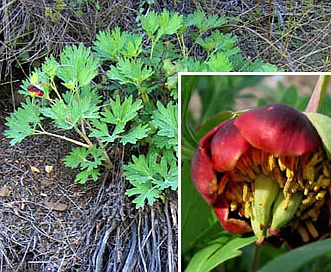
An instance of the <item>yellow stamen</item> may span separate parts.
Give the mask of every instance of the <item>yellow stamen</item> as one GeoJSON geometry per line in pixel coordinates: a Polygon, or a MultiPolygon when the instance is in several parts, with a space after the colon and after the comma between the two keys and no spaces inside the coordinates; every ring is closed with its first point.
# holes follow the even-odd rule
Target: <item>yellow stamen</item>
{"type": "Polygon", "coordinates": [[[244,211],[246,219],[247,218],[251,217],[251,206],[250,202],[245,202],[244,211]]]}
{"type": "Polygon", "coordinates": [[[308,232],[304,228],[300,226],[298,229],[298,231],[301,237],[303,242],[306,243],[309,241],[309,236],[308,232]]]}
{"type": "Polygon", "coordinates": [[[275,158],[273,155],[268,155],[268,172],[272,172],[276,165],[275,158]]]}
{"type": "Polygon", "coordinates": [[[280,168],[281,171],[285,171],[286,170],[285,157],[286,156],[280,156],[278,159],[278,164],[280,168]]]}
{"type": "MultiPolygon", "coordinates": [[[[277,183],[277,190],[280,188],[285,198],[281,206],[285,210],[289,209],[294,194],[301,193],[302,199],[296,211],[293,211],[293,219],[287,223],[293,230],[297,230],[301,237],[304,243],[309,241],[309,236],[317,238],[319,235],[312,222],[316,221],[319,217],[321,208],[325,203],[325,199],[331,182],[330,175],[330,162],[325,159],[325,152],[321,149],[313,153],[300,156],[281,156],[277,157],[254,148],[252,148],[245,153],[239,160],[234,170],[223,173],[218,186],[218,194],[225,194],[225,196],[230,202],[230,210],[236,212],[238,216],[252,219],[252,213],[254,216],[254,203],[260,204],[264,207],[264,203],[257,203],[255,193],[256,178],[260,175],[264,175],[277,183]]],[[[270,222],[265,221],[265,224],[270,224],[270,222]]],[[[272,219],[273,214],[269,215],[272,219]]]]}
{"type": "Polygon", "coordinates": [[[318,233],[315,227],[314,226],[311,222],[312,221],[307,220],[306,222],[305,220],[305,224],[309,232],[313,238],[317,238],[318,237],[318,233]]]}
{"type": "Polygon", "coordinates": [[[321,191],[316,195],[316,199],[319,200],[323,199],[325,197],[326,193],[326,191],[321,191]]]}

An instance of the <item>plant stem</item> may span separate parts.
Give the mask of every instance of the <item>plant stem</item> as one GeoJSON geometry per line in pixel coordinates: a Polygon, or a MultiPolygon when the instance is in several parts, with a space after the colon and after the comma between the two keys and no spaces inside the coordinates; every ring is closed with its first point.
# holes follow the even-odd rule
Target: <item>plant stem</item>
{"type": "MultiPolygon", "coordinates": [[[[107,168],[109,169],[113,169],[113,165],[114,166],[108,155],[107,150],[106,152],[106,147],[108,143],[105,143],[105,144],[101,142],[99,138],[96,138],[96,141],[97,139],[99,145],[103,151],[104,156],[106,161],[107,168]]],[[[85,133],[85,129],[83,125],[82,124],[82,128],[84,135],[85,133]]],[[[87,126],[90,127],[91,127],[91,126],[87,120],[86,122],[87,126]]]]}
{"type": "Polygon", "coordinates": [[[157,41],[153,41],[153,40],[152,38],[152,42],[150,55],[150,59],[152,59],[153,55],[154,48],[157,41]]]}
{"type": "Polygon", "coordinates": [[[103,151],[104,156],[106,160],[107,168],[109,169],[113,169],[113,165],[114,166],[110,159],[106,150],[106,145],[102,144],[100,140],[97,138],[100,148],[101,147],[103,151]]]}
{"type": "MultiPolygon", "coordinates": [[[[83,138],[88,145],[88,148],[92,148],[94,144],[93,144],[85,133],[85,129],[83,134],[82,130],[81,132],[77,126],[74,126],[75,131],[83,138]]],[[[82,126],[84,129],[83,125],[82,123],[82,126]]]]}
{"type": "Polygon", "coordinates": [[[53,137],[62,139],[75,144],[81,146],[88,148],[89,148],[89,145],[86,144],[76,140],[69,138],[65,136],[60,135],[51,133],[46,131],[42,128],[42,131],[36,131],[35,135],[46,135],[51,136],[53,137]]]}
{"type": "Polygon", "coordinates": [[[260,245],[255,244],[253,253],[252,264],[251,262],[250,272],[252,272],[257,271],[257,270],[259,266],[259,260],[262,246],[260,245]]]}

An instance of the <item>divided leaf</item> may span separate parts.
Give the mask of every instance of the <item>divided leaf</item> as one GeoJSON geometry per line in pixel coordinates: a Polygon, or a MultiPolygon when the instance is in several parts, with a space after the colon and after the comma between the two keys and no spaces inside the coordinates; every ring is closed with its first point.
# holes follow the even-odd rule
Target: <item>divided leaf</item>
{"type": "Polygon", "coordinates": [[[58,77],[64,81],[66,87],[73,90],[77,85],[80,87],[88,85],[97,74],[99,65],[97,60],[94,60],[90,52],[90,48],[85,48],[83,44],[79,44],[79,46],[67,46],[64,50],[60,55],[61,65],[59,65],[57,73],[58,77]]]}
{"type": "Polygon", "coordinates": [[[143,125],[139,124],[131,129],[130,131],[125,134],[122,135],[121,138],[120,142],[124,145],[128,144],[126,143],[136,144],[138,140],[140,140],[148,136],[148,132],[150,129],[148,125],[143,125]]]}
{"type": "Polygon", "coordinates": [[[124,85],[129,84],[133,84],[139,89],[141,83],[149,78],[153,75],[154,71],[146,66],[141,59],[130,60],[128,59],[120,58],[116,66],[111,66],[109,72],[108,70],[107,75],[110,79],[119,81],[120,84],[124,85]]]}
{"type": "Polygon", "coordinates": [[[137,116],[139,110],[143,107],[140,99],[134,102],[132,96],[126,98],[122,103],[120,100],[120,96],[116,96],[115,100],[114,102],[111,98],[109,102],[110,108],[105,108],[101,115],[104,117],[100,119],[102,121],[96,120],[92,122],[93,127],[90,128],[91,132],[89,136],[98,138],[104,142],[114,142],[117,138],[121,138],[121,143],[125,145],[125,144],[130,143],[135,144],[139,140],[147,136],[149,129],[148,125],[139,125],[135,127],[125,134],[124,134],[126,124],[137,116]],[[115,127],[111,134],[106,123],[115,125],[115,127]]]}
{"type": "Polygon", "coordinates": [[[81,120],[86,119],[95,119],[99,117],[99,108],[97,105],[100,101],[100,97],[95,90],[90,90],[89,87],[84,87],[79,90],[77,96],[71,91],[67,91],[63,96],[63,100],[55,99],[53,104],[49,107],[41,109],[41,112],[46,116],[52,119],[58,127],[66,130],[71,129],[77,125],[81,120]]]}
{"type": "Polygon", "coordinates": [[[155,42],[159,40],[162,36],[166,35],[170,35],[176,33],[183,25],[183,16],[176,13],[171,13],[167,10],[164,10],[159,16],[156,12],[152,11],[148,13],[146,17],[140,17],[141,24],[143,29],[147,32],[148,36],[155,42]]]}
{"type": "Polygon", "coordinates": [[[154,40],[154,35],[156,31],[158,28],[158,24],[156,23],[158,20],[158,16],[156,12],[155,11],[151,11],[144,17],[140,17],[141,24],[143,29],[147,32],[148,36],[154,40]]]}
{"type": "Polygon", "coordinates": [[[167,107],[164,107],[162,103],[158,101],[157,104],[157,109],[153,113],[152,118],[152,122],[157,128],[157,137],[153,138],[154,143],[159,147],[164,148],[162,147],[170,148],[174,148],[177,153],[178,147],[178,106],[173,104],[172,101],[168,103],[167,107]],[[169,147],[169,143],[171,144],[169,147]]]}
{"type": "MultiPolygon", "coordinates": [[[[59,64],[55,59],[53,55],[50,55],[52,56],[46,58],[44,63],[42,65],[42,69],[43,73],[45,73],[50,77],[51,81],[53,81],[59,66],[59,64]]],[[[35,84],[39,83],[40,82],[36,82],[35,84]]]]}
{"type": "Polygon", "coordinates": [[[171,102],[168,103],[167,108],[163,106],[163,104],[159,101],[157,101],[157,110],[155,110],[152,116],[153,123],[157,128],[158,126],[158,135],[163,136],[170,138],[176,137],[178,133],[178,107],[171,102]]]}
{"type": "Polygon", "coordinates": [[[6,119],[7,122],[5,123],[9,128],[9,130],[6,130],[4,133],[5,136],[12,139],[10,142],[11,145],[15,145],[23,140],[27,137],[34,134],[37,126],[39,122],[43,119],[40,115],[39,110],[28,98],[25,103],[22,103],[20,107],[13,113],[8,117],[6,119]]]}
{"type": "Polygon", "coordinates": [[[95,137],[99,139],[103,142],[113,142],[120,136],[118,135],[124,132],[124,125],[117,125],[113,131],[111,135],[109,132],[109,130],[107,124],[99,121],[97,120],[95,120],[91,122],[94,127],[92,127],[90,128],[91,132],[89,135],[91,137],[95,137]]]}
{"type": "Polygon", "coordinates": [[[151,182],[141,183],[137,181],[131,181],[133,182],[129,182],[135,187],[127,190],[125,194],[129,196],[137,195],[137,197],[131,201],[136,204],[136,209],[143,207],[145,204],[146,200],[149,205],[153,205],[153,204],[155,200],[156,199],[160,197],[161,191],[157,189],[158,188],[152,186],[151,182]]]}
{"type": "Polygon", "coordinates": [[[223,52],[228,56],[230,56],[238,53],[239,49],[238,47],[234,47],[234,46],[236,42],[236,37],[231,35],[232,34],[224,34],[222,33],[218,30],[212,32],[211,35],[203,39],[201,37],[196,40],[197,44],[201,45],[207,52],[214,51],[219,51],[223,52]]]}
{"type": "Polygon", "coordinates": [[[168,188],[176,191],[178,184],[178,176],[176,158],[174,155],[169,160],[169,156],[163,156],[160,160],[155,152],[151,151],[145,156],[141,155],[138,157],[132,156],[133,163],[123,166],[126,177],[134,187],[126,191],[127,196],[138,195],[133,201],[136,205],[137,208],[144,206],[146,198],[151,206],[155,199],[162,196],[162,191],[168,188]]]}
{"type": "Polygon", "coordinates": [[[226,72],[230,72],[232,69],[232,64],[228,56],[223,52],[219,52],[221,53],[214,54],[212,55],[207,63],[208,67],[209,67],[209,71],[220,72],[218,71],[226,72]]]}
{"type": "Polygon", "coordinates": [[[158,23],[159,27],[156,39],[159,40],[162,36],[166,35],[170,35],[176,33],[179,28],[182,27],[183,23],[183,16],[178,14],[177,12],[175,13],[171,13],[167,10],[164,10],[159,16],[157,23],[158,23]]]}
{"type": "Polygon", "coordinates": [[[124,56],[128,58],[135,58],[139,56],[142,51],[142,36],[137,34],[132,34],[126,31],[121,32],[120,27],[115,27],[115,29],[110,32],[108,31],[102,31],[97,34],[93,49],[96,51],[96,56],[104,60],[118,61],[122,57],[124,56]]]}
{"type": "Polygon", "coordinates": [[[113,124],[122,124],[124,125],[131,120],[138,114],[138,110],[142,108],[142,104],[141,100],[137,100],[133,103],[133,98],[134,97],[130,96],[129,97],[124,99],[123,103],[121,103],[120,98],[121,97],[117,95],[114,102],[111,98],[109,102],[110,104],[110,110],[106,108],[104,112],[101,114],[105,117],[101,119],[103,120],[102,121],[113,124]]]}
{"type": "Polygon", "coordinates": [[[84,147],[79,147],[73,148],[69,155],[64,158],[64,162],[66,166],[73,169],[79,167],[81,171],[76,177],[75,182],[78,182],[82,184],[85,184],[87,180],[91,177],[95,181],[97,180],[100,174],[99,167],[105,159],[103,155],[103,150],[95,146],[91,147],[93,148],[88,149],[84,147]]]}
{"type": "Polygon", "coordinates": [[[194,25],[198,28],[201,34],[205,33],[208,30],[219,27],[225,24],[226,23],[226,19],[224,16],[220,17],[216,15],[210,15],[207,17],[205,13],[200,10],[198,10],[193,13],[194,14],[190,14],[186,17],[185,24],[188,26],[194,25]]]}

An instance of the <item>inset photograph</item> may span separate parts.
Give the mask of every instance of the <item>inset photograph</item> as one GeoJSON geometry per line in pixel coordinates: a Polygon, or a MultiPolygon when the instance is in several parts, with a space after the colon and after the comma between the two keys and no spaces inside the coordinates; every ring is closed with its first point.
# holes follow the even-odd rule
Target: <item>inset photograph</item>
{"type": "Polygon", "coordinates": [[[331,200],[330,196],[331,168],[331,95],[330,74],[260,74],[256,73],[244,74],[184,74],[180,74],[181,107],[182,111],[181,130],[181,257],[182,271],[296,271],[301,268],[305,271],[330,271],[331,231],[331,200]]]}

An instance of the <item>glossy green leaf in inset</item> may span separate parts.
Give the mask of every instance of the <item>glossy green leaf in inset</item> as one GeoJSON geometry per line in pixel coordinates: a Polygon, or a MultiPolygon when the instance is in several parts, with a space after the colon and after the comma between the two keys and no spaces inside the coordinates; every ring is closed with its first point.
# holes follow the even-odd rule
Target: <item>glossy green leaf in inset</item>
{"type": "Polygon", "coordinates": [[[311,261],[319,257],[321,257],[327,254],[330,254],[331,250],[331,239],[327,239],[305,245],[289,252],[274,259],[261,268],[258,272],[280,271],[284,271],[288,272],[293,271],[298,271],[299,268],[311,261]]]}
{"type": "Polygon", "coordinates": [[[313,124],[322,140],[325,149],[327,153],[328,158],[331,159],[331,118],[327,116],[317,113],[308,112],[304,112],[312,123],[313,124]]]}
{"type": "Polygon", "coordinates": [[[231,236],[229,237],[226,232],[222,232],[223,235],[213,241],[208,245],[194,255],[185,271],[186,272],[206,272],[210,271],[227,260],[231,259],[238,256],[242,254],[242,251],[238,250],[240,249],[254,242],[255,242],[256,238],[254,236],[250,237],[231,236]]]}

